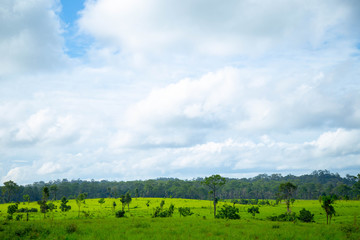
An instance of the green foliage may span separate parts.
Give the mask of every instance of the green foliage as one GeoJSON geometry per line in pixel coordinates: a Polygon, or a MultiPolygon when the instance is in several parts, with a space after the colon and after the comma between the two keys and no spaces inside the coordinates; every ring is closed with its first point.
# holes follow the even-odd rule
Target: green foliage
{"type": "Polygon", "coordinates": [[[335,200],[334,196],[322,196],[321,201],[322,205],[320,206],[325,210],[327,218],[327,224],[330,224],[331,222],[332,216],[335,215],[336,212],[332,204],[336,203],[335,202],[335,200]]]}
{"type": "Polygon", "coordinates": [[[18,204],[12,204],[14,205],[9,205],[7,211],[7,212],[9,215],[13,215],[18,209],[18,204]]]}
{"type": "Polygon", "coordinates": [[[239,213],[239,209],[233,206],[231,206],[226,204],[218,211],[218,215],[217,213],[216,218],[229,219],[240,219],[240,215],[237,213],[239,213]]]}
{"type": "Polygon", "coordinates": [[[22,214],[18,214],[18,216],[17,214],[15,220],[18,221],[20,221],[23,217],[23,215],[22,214]]]}
{"type": "Polygon", "coordinates": [[[314,214],[313,214],[309,211],[304,208],[299,212],[299,214],[298,219],[303,222],[314,222],[314,214]]]}
{"type": "Polygon", "coordinates": [[[25,194],[24,196],[23,194],[23,198],[24,202],[28,202],[29,205],[30,201],[30,196],[27,194],[25,194]]]}
{"type": "Polygon", "coordinates": [[[78,205],[79,212],[78,210],[78,217],[80,217],[80,213],[81,205],[84,204],[85,204],[86,195],[85,193],[81,193],[77,196],[76,200],[76,204],[78,205]]]}
{"type": "Polygon", "coordinates": [[[298,187],[290,182],[287,182],[285,183],[280,184],[279,189],[279,193],[278,197],[286,201],[287,208],[287,212],[290,213],[290,203],[294,203],[296,201],[292,197],[294,193],[297,188],[298,187]]]}
{"type": "Polygon", "coordinates": [[[52,192],[53,196],[53,200],[57,200],[56,195],[58,190],[58,186],[55,184],[54,184],[50,186],[50,192],[52,192]]]}
{"type": "Polygon", "coordinates": [[[77,225],[74,223],[72,223],[66,226],[66,232],[70,234],[76,232],[78,229],[77,225]]]}
{"type": "Polygon", "coordinates": [[[268,219],[272,221],[290,221],[292,222],[296,220],[297,219],[296,214],[295,212],[291,213],[287,213],[281,214],[277,216],[269,216],[268,219]]]}
{"type": "Polygon", "coordinates": [[[105,203],[105,199],[104,198],[100,198],[98,201],[99,204],[101,205],[105,203]]]}
{"type": "Polygon", "coordinates": [[[120,210],[116,212],[115,215],[117,218],[120,218],[125,216],[125,211],[121,210],[120,210]]]}
{"type": "Polygon", "coordinates": [[[129,192],[128,191],[125,195],[125,202],[128,207],[128,211],[130,211],[130,210],[129,206],[132,200],[131,196],[129,192]]]}
{"type": "Polygon", "coordinates": [[[163,199],[160,203],[160,208],[162,209],[165,204],[165,201],[163,199]]]}
{"type": "Polygon", "coordinates": [[[191,212],[191,211],[190,207],[179,207],[178,210],[180,214],[180,216],[183,216],[184,217],[193,215],[195,213],[191,212]]]}
{"type": "Polygon", "coordinates": [[[2,194],[5,196],[7,196],[7,202],[10,202],[12,198],[13,195],[19,190],[19,186],[14,182],[11,180],[10,180],[3,183],[5,185],[2,188],[2,194]]]}
{"type": "Polygon", "coordinates": [[[252,214],[253,217],[255,217],[255,214],[259,213],[259,207],[252,206],[250,209],[249,207],[247,211],[249,212],[248,213],[252,214]]]}
{"type": "Polygon", "coordinates": [[[72,207],[67,205],[68,201],[64,195],[61,200],[61,203],[60,208],[62,212],[66,212],[70,210],[71,208],[72,207]]]}
{"type": "Polygon", "coordinates": [[[204,181],[200,182],[203,184],[209,187],[210,188],[210,192],[209,193],[213,195],[214,214],[214,217],[216,217],[216,205],[218,201],[217,197],[216,196],[216,191],[217,191],[219,187],[223,186],[226,182],[226,179],[217,174],[218,175],[213,175],[209,177],[205,177],[204,181]]]}
{"type": "Polygon", "coordinates": [[[154,212],[152,216],[152,217],[156,218],[157,217],[171,217],[173,214],[174,210],[174,206],[175,205],[171,204],[168,209],[164,209],[161,207],[156,207],[154,212]]]}

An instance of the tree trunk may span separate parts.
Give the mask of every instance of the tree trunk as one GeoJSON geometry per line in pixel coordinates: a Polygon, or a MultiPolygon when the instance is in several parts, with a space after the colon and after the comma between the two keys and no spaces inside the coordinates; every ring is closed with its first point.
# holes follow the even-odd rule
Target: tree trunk
{"type": "Polygon", "coordinates": [[[213,200],[214,206],[214,218],[216,218],[216,194],[214,189],[213,193],[214,192],[213,200]]]}
{"type": "Polygon", "coordinates": [[[327,213],[327,224],[329,224],[328,219],[329,217],[327,213]]]}

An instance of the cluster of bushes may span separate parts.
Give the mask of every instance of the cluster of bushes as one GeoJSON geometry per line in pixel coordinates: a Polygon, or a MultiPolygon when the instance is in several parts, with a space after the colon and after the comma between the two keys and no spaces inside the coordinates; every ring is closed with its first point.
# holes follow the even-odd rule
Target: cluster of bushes
{"type": "Polygon", "coordinates": [[[303,222],[314,222],[314,214],[304,208],[299,212],[299,213],[298,217],[295,212],[291,213],[287,213],[281,214],[277,216],[272,216],[268,217],[269,220],[274,221],[292,221],[299,220],[303,222]]]}
{"type": "Polygon", "coordinates": [[[271,205],[270,201],[268,200],[249,199],[233,199],[231,202],[234,204],[252,205],[271,205]]]}
{"type": "Polygon", "coordinates": [[[35,212],[38,212],[38,209],[36,208],[29,208],[31,209],[25,208],[21,208],[16,211],[18,213],[35,212]]]}
{"type": "Polygon", "coordinates": [[[216,216],[216,218],[227,219],[240,219],[240,215],[237,213],[239,213],[239,209],[234,206],[232,206],[225,204],[218,212],[216,216]]]}
{"type": "Polygon", "coordinates": [[[155,211],[154,212],[153,217],[171,217],[173,214],[175,206],[172,204],[171,204],[168,209],[164,209],[161,207],[156,207],[155,211]]]}

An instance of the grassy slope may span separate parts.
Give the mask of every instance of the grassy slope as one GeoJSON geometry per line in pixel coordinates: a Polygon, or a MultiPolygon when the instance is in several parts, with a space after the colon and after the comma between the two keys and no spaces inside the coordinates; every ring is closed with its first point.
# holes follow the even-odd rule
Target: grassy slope
{"type": "MultiPolygon", "coordinates": [[[[126,213],[127,218],[115,219],[112,204],[116,200],[117,210],[121,209],[120,199],[105,199],[105,203],[101,207],[97,199],[88,199],[81,209],[91,216],[86,218],[83,212],[78,220],[78,207],[73,199],[69,202],[72,207],[71,212],[63,213],[59,210],[53,214],[55,220],[51,221],[52,213],[47,213],[48,218],[44,220],[42,213],[31,213],[29,222],[4,221],[0,222],[0,239],[26,239],[32,236],[42,239],[119,239],[120,235],[124,239],[240,239],[348,239],[360,239],[360,233],[357,227],[353,226],[355,220],[360,223],[360,201],[339,201],[334,205],[337,213],[330,226],[325,225],[326,217],[318,201],[311,201],[297,200],[292,208],[293,211],[298,213],[301,209],[305,208],[315,214],[315,223],[279,223],[266,220],[266,216],[277,215],[286,212],[286,206],[282,204],[275,206],[260,206],[260,214],[256,215],[255,220],[247,211],[248,205],[236,205],[240,210],[241,220],[225,220],[213,219],[212,205],[211,201],[180,199],[165,199],[165,209],[172,203],[176,207],[191,207],[194,215],[181,219],[176,209],[172,218],[156,219],[150,217],[153,210],[164,199],[154,198],[134,198],[130,206],[130,212],[126,213]],[[75,229],[75,233],[68,233],[72,225],[75,229]],[[150,199],[150,207],[145,205],[150,199]]],[[[8,204],[1,204],[0,209],[0,219],[5,219],[8,204]]],[[[19,207],[39,208],[36,202],[28,205],[19,204],[19,207]]],[[[58,200],[55,205],[60,205],[58,200]]],[[[223,203],[219,203],[219,209],[223,203]]]]}

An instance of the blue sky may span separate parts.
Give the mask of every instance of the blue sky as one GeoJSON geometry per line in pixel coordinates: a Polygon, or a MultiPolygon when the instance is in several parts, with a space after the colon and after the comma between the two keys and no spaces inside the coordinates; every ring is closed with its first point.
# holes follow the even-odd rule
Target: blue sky
{"type": "Polygon", "coordinates": [[[248,0],[223,2],[203,0],[166,1],[162,0],[90,0],[79,1],[35,0],[31,1],[5,0],[0,3],[0,144],[0,181],[12,180],[21,184],[65,178],[124,180],[175,177],[186,179],[206,176],[217,173],[228,177],[251,177],[261,173],[301,174],[320,169],[326,169],[343,174],[357,174],[360,170],[360,79],[359,38],[360,4],[356,1],[291,1],[277,0],[269,2],[248,0]]]}

